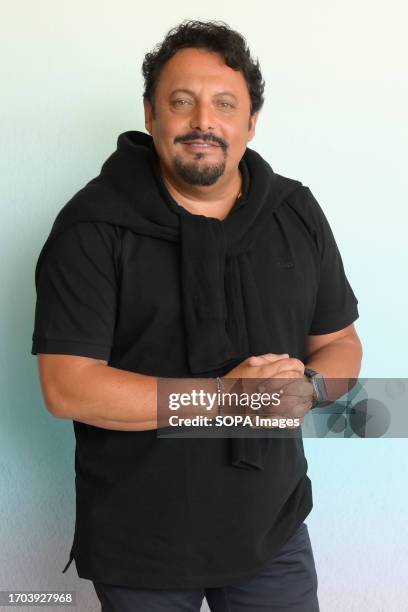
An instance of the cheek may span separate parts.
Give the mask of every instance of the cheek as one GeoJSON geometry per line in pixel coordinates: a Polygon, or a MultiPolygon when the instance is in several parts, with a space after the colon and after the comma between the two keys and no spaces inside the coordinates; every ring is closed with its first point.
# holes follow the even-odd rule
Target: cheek
{"type": "Polygon", "coordinates": [[[175,139],[188,133],[192,130],[184,124],[181,124],[181,122],[177,122],[173,119],[172,121],[168,120],[161,122],[157,126],[156,134],[158,141],[160,141],[162,150],[168,155],[170,154],[174,154],[174,150],[177,145],[175,145],[175,139]]]}
{"type": "Polygon", "coordinates": [[[159,143],[162,143],[162,146],[166,144],[169,140],[171,138],[171,134],[169,128],[165,126],[168,124],[160,122],[156,122],[154,128],[155,135],[159,143]]]}
{"type": "Polygon", "coordinates": [[[167,127],[163,124],[156,123],[153,131],[155,146],[157,150],[160,157],[165,158],[171,158],[174,154],[174,147],[175,149],[174,141],[177,135],[174,130],[170,130],[168,126],[167,127]]]}
{"type": "Polygon", "coordinates": [[[237,165],[243,156],[245,152],[247,144],[247,140],[241,136],[229,141],[229,145],[228,156],[230,163],[237,165]]]}

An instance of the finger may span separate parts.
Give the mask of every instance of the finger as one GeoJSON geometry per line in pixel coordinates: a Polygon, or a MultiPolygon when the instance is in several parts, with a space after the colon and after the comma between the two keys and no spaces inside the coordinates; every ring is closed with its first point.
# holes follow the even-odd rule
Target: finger
{"type": "Polygon", "coordinates": [[[282,354],[267,353],[260,356],[266,359],[266,360],[270,362],[274,362],[279,359],[284,358],[289,358],[289,354],[286,353],[282,354]]]}
{"type": "Polygon", "coordinates": [[[304,377],[304,372],[305,366],[302,361],[296,358],[290,358],[288,359],[284,359],[275,364],[279,371],[274,375],[278,378],[280,371],[293,370],[300,373],[304,377]]]}
{"type": "Polygon", "coordinates": [[[299,380],[303,379],[303,378],[298,371],[289,370],[280,372],[275,376],[268,378],[262,378],[257,386],[257,390],[261,392],[265,392],[269,393],[277,391],[279,392],[285,388],[289,384],[288,381],[297,379],[299,380]]]}
{"type": "Polygon", "coordinates": [[[282,381],[282,387],[283,391],[286,396],[296,396],[303,399],[307,398],[312,399],[313,395],[313,385],[302,377],[289,380],[289,382],[282,381]]]}
{"type": "Polygon", "coordinates": [[[265,355],[253,356],[249,357],[247,361],[248,365],[255,366],[263,365],[267,365],[268,363],[272,363],[278,360],[287,358],[290,356],[287,354],[274,354],[270,353],[265,355]]]}

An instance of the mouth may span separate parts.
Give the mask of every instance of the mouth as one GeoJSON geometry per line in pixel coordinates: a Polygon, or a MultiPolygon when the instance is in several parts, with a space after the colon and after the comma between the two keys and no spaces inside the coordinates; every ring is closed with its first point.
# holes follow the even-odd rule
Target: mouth
{"type": "Polygon", "coordinates": [[[220,148],[220,145],[215,144],[215,143],[200,141],[192,141],[190,142],[189,142],[181,143],[188,148],[193,151],[207,151],[205,152],[213,151],[220,148]]]}

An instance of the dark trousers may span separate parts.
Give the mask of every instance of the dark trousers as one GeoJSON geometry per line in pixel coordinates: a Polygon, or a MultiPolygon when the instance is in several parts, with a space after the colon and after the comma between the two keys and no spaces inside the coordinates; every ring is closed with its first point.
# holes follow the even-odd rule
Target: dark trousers
{"type": "Polygon", "coordinates": [[[306,523],[302,523],[296,532],[274,558],[266,564],[258,575],[239,586],[227,586],[186,591],[166,591],[137,589],[92,582],[102,606],[101,612],[199,612],[204,598],[205,597],[212,612],[319,612],[317,593],[318,582],[310,539],[306,523]]]}

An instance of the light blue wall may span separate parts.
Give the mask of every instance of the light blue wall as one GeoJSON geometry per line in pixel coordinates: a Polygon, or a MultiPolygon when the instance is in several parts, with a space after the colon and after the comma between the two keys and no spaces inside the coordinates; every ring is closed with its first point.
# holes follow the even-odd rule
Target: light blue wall
{"type": "MultiPolygon", "coordinates": [[[[57,211],[77,190],[98,173],[102,162],[115,149],[117,134],[129,129],[143,129],[141,63],[145,52],[154,46],[169,28],[185,18],[223,19],[246,36],[254,55],[259,57],[266,82],[266,100],[251,147],[259,151],[278,173],[301,180],[310,187],[324,209],[334,231],[351,285],[359,300],[360,318],[356,325],[365,349],[362,377],[407,377],[406,353],[408,296],[407,285],[407,195],[406,148],[407,138],[406,23],[408,11],[404,2],[340,1],[243,2],[207,0],[200,12],[191,12],[192,3],[182,0],[177,3],[88,0],[21,2],[3,1],[1,43],[1,155],[2,335],[2,388],[0,546],[0,586],[4,589],[76,589],[81,611],[100,609],[90,582],[77,579],[74,563],[65,575],[60,574],[70,547],[74,522],[74,469],[72,424],[51,418],[41,400],[35,357],[30,355],[35,297],[34,264],[57,211]]],[[[406,511],[407,441],[395,440],[304,440],[316,506],[307,520],[316,556],[322,612],[405,611],[408,591],[401,578],[408,573],[406,511]]]]}

